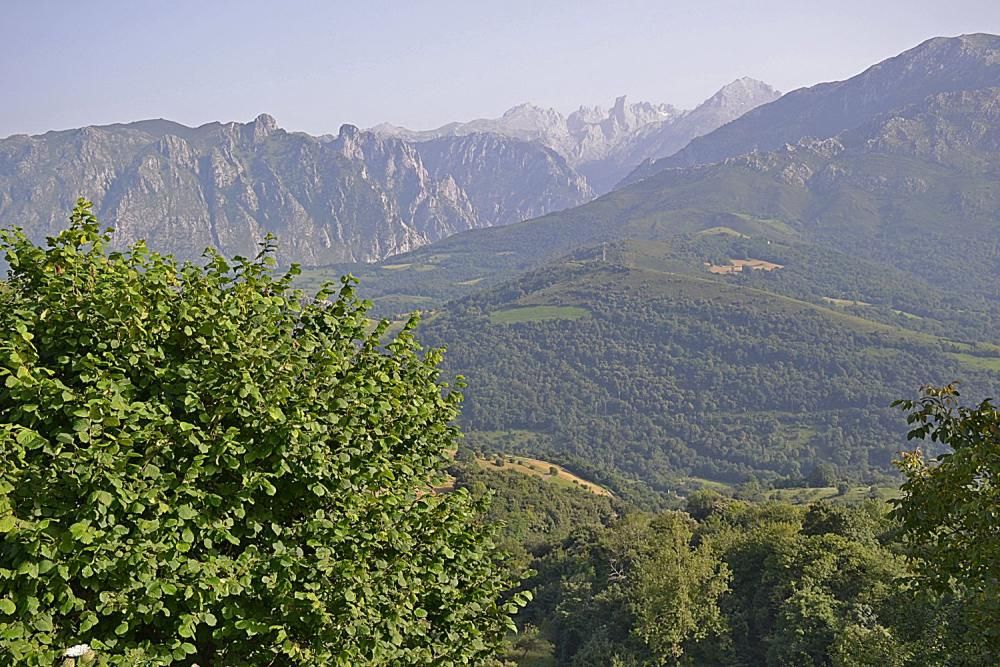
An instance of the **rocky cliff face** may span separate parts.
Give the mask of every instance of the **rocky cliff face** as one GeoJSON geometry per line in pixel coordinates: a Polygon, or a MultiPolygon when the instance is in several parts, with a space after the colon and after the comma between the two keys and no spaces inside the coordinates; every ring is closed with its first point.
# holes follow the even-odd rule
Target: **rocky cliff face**
{"type": "Polygon", "coordinates": [[[609,191],[638,165],[648,159],[672,155],[694,139],[718,128],[752,110],[779,98],[781,93],[765,83],[745,76],[725,86],[693,110],[676,113],[666,118],[640,125],[621,140],[602,159],[578,167],[598,192],[609,191]]]}
{"type": "Polygon", "coordinates": [[[655,104],[647,102],[629,103],[625,96],[618,97],[610,109],[583,106],[566,117],[554,109],[546,109],[530,104],[524,104],[511,108],[499,118],[474,120],[466,123],[452,123],[432,130],[416,131],[386,124],[371,129],[381,136],[401,138],[414,142],[425,142],[446,137],[458,137],[484,133],[539,142],[560,154],[570,166],[585,176],[591,189],[598,194],[604,193],[645,159],[668,155],[680,149],[692,139],[736,118],[757,106],[777,99],[781,94],[763,82],[745,78],[726,86],[695,109],[686,111],[667,104],[655,104]]]}
{"type": "Polygon", "coordinates": [[[585,179],[574,171],[557,152],[540,144],[527,144],[494,134],[474,134],[458,137],[445,137],[414,144],[416,150],[431,175],[439,179],[451,178],[461,185],[472,205],[476,218],[493,220],[495,225],[506,225],[574,206],[582,203],[581,198],[591,199],[592,194],[585,179]]]}
{"type": "Polygon", "coordinates": [[[0,141],[0,224],[21,226],[38,240],[61,229],[75,198],[82,195],[95,202],[102,221],[116,228],[115,243],[120,247],[144,238],[155,248],[192,259],[210,245],[229,255],[252,255],[267,232],[279,236],[282,260],[316,264],[345,261],[372,261],[424,245],[461,230],[513,222],[586,201],[592,195],[580,177],[543,147],[514,139],[498,138],[489,149],[469,153],[445,147],[429,171],[415,145],[399,139],[379,136],[345,125],[337,137],[320,138],[280,130],[272,117],[263,114],[251,123],[213,123],[194,129],[167,121],[151,121],[8,138],[0,141]],[[510,168],[513,172],[502,184],[479,177],[480,173],[501,172],[510,168]]]}
{"type": "Polygon", "coordinates": [[[969,168],[986,173],[997,173],[997,156],[1000,152],[1000,87],[990,87],[985,89],[950,92],[930,96],[923,101],[877,117],[871,122],[843,135],[844,143],[878,153],[907,155],[947,165],[969,168]]]}

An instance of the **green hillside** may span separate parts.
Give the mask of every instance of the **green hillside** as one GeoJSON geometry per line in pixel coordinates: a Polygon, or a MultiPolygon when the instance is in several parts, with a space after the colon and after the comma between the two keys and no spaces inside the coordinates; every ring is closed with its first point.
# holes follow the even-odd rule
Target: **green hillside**
{"type": "MultiPolygon", "coordinates": [[[[426,343],[447,346],[446,366],[469,381],[462,421],[469,443],[477,449],[538,455],[565,464],[616,491],[633,478],[660,490],[679,488],[682,477],[691,475],[724,482],[740,482],[752,475],[764,480],[801,480],[819,460],[833,462],[841,475],[872,482],[889,473],[892,456],[903,446],[905,425],[889,404],[925,383],[963,379],[970,394],[998,393],[1000,374],[990,370],[999,350],[986,344],[978,347],[856,316],[835,305],[822,305],[718,278],[634,267],[657,262],[655,253],[639,253],[633,245],[629,263],[596,259],[578,259],[555,264],[480,294],[453,302],[420,331],[426,343]],[[510,318],[509,313],[535,313],[539,316],[510,318]]],[[[659,259],[669,266],[684,261],[668,255],[659,259]]]]}
{"type": "Polygon", "coordinates": [[[470,383],[462,419],[475,448],[545,457],[565,464],[627,496],[633,483],[677,490],[691,476],[733,484],[753,476],[793,484],[821,460],[834,463],[840,475],[871,483],[891,472],[890,460],[903,445],[904,425],[888,404],[925,384],[963,380],[969,395],[998,394],[1000,354],[1000,227],[1000,167],[995,159],[1000,146],[1000,87],[934,96],[830,139],[805,141],[770,152],[756,152],[708,166],[668,170],[580,207],[516,225],[462,233],[379,265],[341,265],[305,271],[305,282],[353,271],[381,314],[394,315],[418,309],[435,313],[420,331],[426,343],[447,346],[446,364],[470,383]]]}
{"type": "Polygon", "coordinates": [[[392,260],[390,265],[339,265],[306,271],[306,281],[352,272],[362,278],[366,291],[383,311],[431,307],[500,282],[585,247],[625,239],[669,241],[679,236],[722,229],[730,236],[741,234],[774,242],[811,244],[824,251],[835,251],[897,271],[898,277],[949,292],[991,301],[1000,301],[995,279],[1000,273],[1000,231],[996,225],[1000,208],[1000,168],[994,159],[999,148],[998,87],[966,93],[942,95],[884,117],[835,139],[807,141],[769,153],[754,153],[705,167],[669,170],[582,206],[519,224],[462,233],[392,260]]]}

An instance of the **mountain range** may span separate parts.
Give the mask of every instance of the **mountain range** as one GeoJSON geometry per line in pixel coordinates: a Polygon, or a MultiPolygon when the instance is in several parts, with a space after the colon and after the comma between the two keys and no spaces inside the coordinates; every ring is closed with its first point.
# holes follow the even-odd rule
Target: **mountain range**
{"type": "Polygon", "coordinates": [[[51,132],[38,136],[15,135],[0,141],[0,220],[5,226],[18,225],[39,240],[63,227],[66,213],[79,195],[94,201],[102,221],[116,228],[115,243],[122,247],[140,239],[184,258],[196,258],[210,245],[229,255],[254,255],[267,232],[279,236],[282,260],[318,264],[339,261],[371,261],[416,248],[462,230],[514,222],[580,204],[593,197],[587,183],[556,152],[541,145],[495,135],[460,137],[420,145],[343,126],[336,137],[317,137],[284,131],[265,113],[249,123],[212,123],[195,128],[161,120],[51,132]]]}
{"type": "MultiPolygon", "coordinates": [[[[841,95],[793,114],[780,99],[750,112],[756,124],[771,120],[760,136],[782,136],[784,142],[689,166],[660,168],[587,204],[508,226],[465,232],[375,265],[339,265],[305,272],[306,283],[349,272],[356,275],[379,313],[393,318],[418,308],[426,313],[421,335],[429,344],[447,346],[447,369],[468,379],[463,425],[470,445],[484,452],[511,451],[553,459],[620,491],[635,480],[665,491],[698,479],[738,482],[750,476],[777,482],[797,480],[819,461],[833,463],[840,475],[873,481],[890,472],[893,454],[906,446],[905,425],[888,405],[921,384],[960,381],[969,400],[1000,394],[1000,78],[996,77],[1000,38],[976,35],[931,41],[847,81],[798,92],[800,100],[837,88],[841,95]],[[829,134],[794,136],[820,117],[831,118],[829,134]],[[861,88],[869,90],[861,113],[847,101],[861,88]],[[903,74],[919,67],[928,73],[905,82],[903,74]]],[[[745,121],[737,120],[695,140],[687,147],[723,145],[745,121]]]]}
{"type": "Polygon", "coordinates": [[[451,123],[432,130],[416,131],[388,124],[382,124],[371,129],[377,134],[420,142],[447,137],[486,133],[539,142],[558,152],[569,164],[586,177],[593,190],[599,194],[609,191],[615,184],[646,159],[671,155],[696,137],[711,131],[780,96],[779,92],[763,82],[744,77],[725,86],[692,110],[681,110],[671,105],[646,102],[628,103],[625,96],[618,97],[610,109],[583,106],[566,117],[556,110],[525,104],[511,108],[499,118],[475,120],[463,123],[451,123]]]}
{"type": "Polygon", "coordinates": [[[593,198],[596,190],[607,189],[648,155],[663,155],[683,145],[691,136],[714,128],[778,93],[763,84],[745,78],[728,86],[696,109],[685,113],[667,105],[627,104],[623,96],[611,110],[585,108],[567,117],[526,104],[510,110],[502,119],[450,125],[438,131],[417,133],[383,127],[368,132],[345,124],[337,135],[312,136],[280,129],[273,118],[265,113],[248,123],[211,123],[194,128],[161,119],[46,133],[38,136],[16,135],[0,140],[0,222],[21,227],[39,241],[63,227],[65,213],[79,195],[93,201],[102,220],[116,229],[115,242],[120,248],[140,239],[184,258],[196,258],[209,246],[229,255],[253,255],[268,232],[279,237],[281,261],[315,264],[375,261],[424,246],[460,231],[510,224],[579,205],[593,198]]]}
{"type": "Polygon", "coordinates": [[[368,131],[344,125],[337,136],[314,137],[280,130],[272,118],[191,128],[161,120],[0,140],[0,224],[20,224],[37,237],[55,232],[77,193],[98,201],[101,219],[116,226],[119,244],[145,237],[154,248],[192,257],[211,244],[229,254],[249,254],[267,231],[279,233],[285,259],[311,264],[300,277],[303,288],[350,273],[360,278],[362,295],[375,301],[375,314],[399,320],[418,309],[426,313],[419,334],[428,344],[447,346],[446,369],[469,378],[462,423],[472,448],[543,456],[620,491],[636,483],[664,491],[689,487],[692,479],[738,482],[750,476],[777,482],[800,480],[816,462],[832,462],[842,476],[873,482],[890,473],[892,455],[905,445],[905,425],[888,405],[923,383],[963,380],[963,392],[971,401],[1000,391],[1000,37],[979,34],[933,39],[846,80],[802,89],[781,96],[759,82],[740,79],[691,112],[619,99],[612,109],[585,108],[568,116],[525,104],[492,118],[419,133],[383,125],[368,131]],[[593,199],[640,157],[657,155],[610,191],[593,199]]]}
{"type": "MultiPolygon", "coordinates": [[[[1000,87],[1000,37],[977,36],[931,40],[904,55],[931,71],[961,72],[972,88],[955,91],[954,77],[929,76],[916,102],[906,101],[892,111],[874,111],[852,128],[826,137],[801,136],[770,151],[753,151],[686,168],[665,168],[644,179],[622,187],[587,204],[516,225],[456,235],[434,245],[433,249],[392,258],[393,266],[422,266],[432,259],[439,274],[423,269],[419,278],[407,276],[408,270],[382,271],[378,265],[355,268],[375,294],[397,292],[401,280],[412,295],[440,301],[532,269],[588,245],[626,238],[660,240],[723,226],[738,233],[811,243],[876,261],[955,290],[969,290],[995,301],[1000,295],[995,288],[1000,269],[1000,239],[996,222],[1000,217],[998,91],[1000,87]],[[978,59],[970,58],[966,43],[974,44],[978,59]]],[[[867,87],[896,96],[897,68],[876,66],[863,74],[867,87]],[[873,79],[872,72],[880,73],[893,81],[873,79]]],[[[806,122],[816,114],[810,110],[797,120],[769,113],[782,99],[751,112],[754,117],[771,118],[779,128],[806,122]]],[[[691,143],[711,143],[731,134],[741,118],[691,143]]],[[[876,96],[867,102],[873,111],[889,105],[876,96]]]]}

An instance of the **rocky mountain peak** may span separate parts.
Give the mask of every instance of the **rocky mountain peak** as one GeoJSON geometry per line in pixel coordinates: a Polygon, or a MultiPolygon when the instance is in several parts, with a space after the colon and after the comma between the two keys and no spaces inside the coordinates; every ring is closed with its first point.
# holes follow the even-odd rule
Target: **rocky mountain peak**
{"type": "Polygon", "coordinates": [[[779,95],[772,87],[747,77],[734,82],[715,95],[714,102],[690,111],[683,111],[669,104],[645,102],[630,102],[626,95],[618,96],[611,107],[583,106],[566,116],[553,109],[525,103],[509,108],[500,118],[485,118],[447,124],[433,130],[415,131],[387,124],[375,126],[370,131],[378,136],[402,138],[419,143],[449,137],[488,133],[510,138],[539,142],[562,156],[570,167],[584,176],[595,193],[602,194],[646,158],[667,156],[683,147],[691,139],[714,129],[762,103],[771,101],[779,95]]]}
{"type": "Polygon", "coordinates": [[[262,113],[256,117],[254,121],[246,124],[242,127],[244,137],[249,141],[256,143],[262,141],[277,131],[278,127],[275,119],[268,114],[262,113]]]}
{"type": "Polygon", "coordinates": [[[627,98],[624,94],[617,97],[608,115],[609,125],[617,131],[629,131],[636,125],[637,121],[636,115],[631,107],[627,103],[627,98]]]}
{"type": "Polygon", "coordinates": [[[255,126],[261,129],[261,131],[270,133],[277,129],[278,126],[274,117],[266,113],[262,113],[257,116],[254,121],[255,126]]]}
{"type": "Polygon", "coordinates": [[[636,130],[641,126],[666,120],[678,113],[677,109],[667,104],[656,104],[648,102],[628,103],[626,94],[617,97],[611,109],[607,114],[607,119],[611,125],[620,130],[631,132],[636,130]]]}
{"type": "Polygon", "coordinates": [[[510,108],[501,116],[504,118],[508,118],[525,115],[545,115],[553,110],[549,109],[547,110],[541,107],[531,103],[521,103],[510,108]]]}
{"type": "Polygon", "coordinates": [[[339,128],[338,135],[338,139],[355,139],[362,131],[356,126],[352,124],[344,124],[339,128]]]}
{"type": "Polygon", "coordinates": [[[343,124],[340,128],[337,136],[331,144],[345,157],[362,162],[368,162],[377,155],[380,162],[386,160],[388,152],[404,155],[412,161],[415,156],[412,151],[406,151],[409,145],[395,137],[383,137],[369,131],[365,131],[352,124],[343,124]]]}
{"type": "Polygon", "coordinates": [[[804,137],[831,137],[866,124],[879,115],[919,103],[931,95],[996,86],[1000,79],[1000,35],[974,34],[957,37],[933,38],[870,67],[848,79],[797,89],[762,107],[742,114],[737,118],[693,140],[681,150],[633,171],[621,184],[633,183],[665,169],[713,163],[757,149],[774,150],[787,143],[794,144],[804,137]]]}
{"type": "Polygon", "coordinates": [[[507,132],[500,132],[512,136],[517,136],[521,133],[526,132],[539,136],[555,132],[559,133],[565,125],[565,119],[561,113],[551,108],[543,108],[530,103],[525,103],[510,108],[504,113],[499,122],[506,126],[507,132]]]}
{"type": "Polygon", "coordinates": [[[627,97],[626,95],[619,95],[615,100],[610,115],[613,117],[624,117],[628,112],[626,105],[627,97]]]}
{"type": "Polygon", "coordinates": [[[776,99],[781,96],[780,92],[768,84],[750,77],[742,77],[726,85],[704,102],[702,106],[708,106],[738,108],[743,107],[747,110],[776,99]]]}
{"type": "Polygon", "coordinates": [[[578,110],[570,114],[567,119],[571,127],[586,123],[597,123],[608,116],[608,111],[600,105],[590,106],[581,105],[578,110]]]}

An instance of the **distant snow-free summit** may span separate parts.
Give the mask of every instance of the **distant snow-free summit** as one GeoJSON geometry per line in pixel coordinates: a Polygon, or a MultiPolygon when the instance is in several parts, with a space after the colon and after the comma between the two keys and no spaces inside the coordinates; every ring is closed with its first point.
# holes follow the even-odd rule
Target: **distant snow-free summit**
{"type": "Polygon", "coordinates": [[[780,96],[780,92],[763,82],[745,76],[725,86],[693,110],[683,110],[671,105],[646,102],[629,103],[625,96],[618,97],[610,108],[581,106],[578,110],[566,116],[557,111],[530,104],[522,104],[511,108],[498,118],[449,123],[436,129],[418,131],[383,123],[371,129],[374,133],[419,142],[445,137],[486,133],[542,143],[561,154],[570,165],[587,178],[592,189],[599,194],[605,192],[644,160],[668,156],[681,149],[694,138],[711,131],[780,96]]]}

